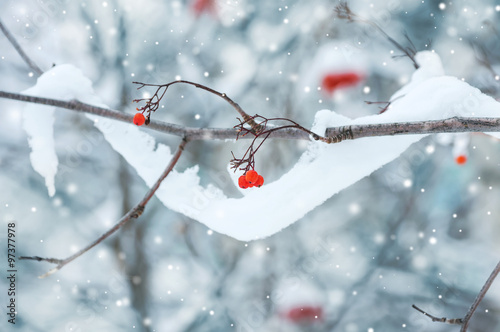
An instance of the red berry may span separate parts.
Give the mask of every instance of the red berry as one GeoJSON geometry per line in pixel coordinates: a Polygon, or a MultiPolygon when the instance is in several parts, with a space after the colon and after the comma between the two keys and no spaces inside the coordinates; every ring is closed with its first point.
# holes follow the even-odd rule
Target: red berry
{"type": "Polygon", "coordinates": [[[463,155],[460,155],[456,157],[455,160],[457,164],[462,165],[466,163],[467,161],[467,156],[463,155]]]}
{"type": "Polygon", "coordinates": [[[245,175],[243,175],[239,177],[238,182],[239,187],[243,189],[247,189],[250,185],[247,181],[245,177],[245,175]]]}
{"type": "Polygon", "coordinates": [[[286,317],[291,321],[295,323],[301,324],[306,323],[311,323],[316,320],[323,320],[323,311],[322,307],[316,306],[304,306],[302,307],[297,307],[289,309],[286,313],[286,317]]]}
{"type": "Polygon", "coordinates": [[[214,16],[216,15],[217,11],[216,3],[215,0],[194,0],[191,4],[191,8],[195,15],[198,16],[202,15],[204,13],[209,13],[214,16]]]}
{"type": "Polygon", "coordinates": [[[257,180],[255,184],[256,187],[260,187],[262,186],[264,182],[264,177],[263,179],[262,175],[259,175],[257,180]]]}
{"type": "Polygon", "coordinates": [[[255,184],[257,180],[259,175],[256,171],[252,170],[250,170],[246,172],[245,177],[247,182],[251,184],[255,184]]]}
{"type": "Polygon", "coordinates": [[[133,119],[133,123],[138,126],[142,126],[145,122],[146,121],[145,116],[141,113],[136,113],[133,119]]]}
{"type": "Polygon", "coordinates": [[[328,93],[333,93],[337,88],[347,87],[355,85],[362,80],[362,76],[354,72],[347,72],[345,73],[332,73],[328,74],[323,78],[321,86],[323,90],[324,90],[328,93]]]}

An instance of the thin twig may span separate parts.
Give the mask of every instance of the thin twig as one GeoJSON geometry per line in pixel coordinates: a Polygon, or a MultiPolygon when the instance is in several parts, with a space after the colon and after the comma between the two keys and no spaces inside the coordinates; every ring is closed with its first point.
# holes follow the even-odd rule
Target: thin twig
{"type": "Polygon", "coordinates": [[[394,45],[398,49],[413,62],[415,69],[419,69],[419,66],[415,59],[416,51],[415,47],[406,33],[405,34],[406,39],[410,42],[410,47],[404,47],[394,39],[387,34],[376,22],[363,18],[351,11],[350,7],[348,6],[347,2],[343,1],[335,7],[335,12],[338,18],[347,20],[350,22],[359,22],[367,24],[374,28],[378,31],[394,45]]]}
{"type": "Polygon", "coordinates": [[[431,319],[433,323],[434,322],[441,322],[451,324],[455,324],[460,325],[463,323],[463,319],[462,318],[450,319],[443,317],[440,318],[432,315],[424,311],[415,305],[413,303],[412,307],[416,310],[420,312],[431,319]]]}
{"type": "Polygon", "coordinates": [[[39,76],[43,74],[43,72],[37,65],[24,51],[20,45],[10,31],[6,28],[1,20],[0,21],[0,29],[12,45],[17,52],[29,67],[39,76]]]}
{"type": "Polygon", "coordinates": [[[44,258],[37,256],[22,256],[18,259],[27,260],[45,261],[50,263],[57,264],[57,266],[38,278],[44,278],[56,272],[69,263],[82,255],[106,239],[114,233],[130,220],[133,219],[137,219],[143,212],[148,202],[153,196],[163,181],[173,169],[180,157],[188,140],[183,138],[172,158],[164,171],[153,186],[150,189],[139,203],[125,214],[115,225],[90,244],[76,253],[64,259],[48,258],[44,258]]]}
{"type": "Polygon", "coordinates": [[[255,155],[266,140],[274,132],[290,129],[295,129],[307,133],[314,140],[318,140],[327,143],[333,143],[338,141],[338,137],[324,137],[309,130],[292,120],[287,118],[267,118],[258,114],[253,116],[247,121],[242,121],[240,118],[240,123],[234,126],[237,130],[238,134],[237,139],[241,137],[250,136],[254,137],[242,158],[236,158],[232,152],[233,158],[231,161],[231,168],[235,170],[241,170],[245,173],[249,170],[255,168],[255,155]],[[244,126],[251,120],[258,124],[258,130],[250,129],[244,126]],[[288,123],[285,125],[270,125],[270,122],[283,122],[288,123]],[[258,138],[262,139],[256,148],[255,144],[258,138]]]}
{"type": "Polygon", "coordinates": [[[460,332],[466,332],[470,321],[474,313],[481,302],[484,298],[487,292],[495,279],[500,272],[500,261],[496,266],[483,286],[474,301],[466,314],[463,318],[459,318],[449,319],[445,317],[440,318],[432,315],[424,311],[415,305],[412,305],[412,307],[423,314],[428,317],[434,322],[442,322],[444,323],[461,325],[460,332]]]}
{"type": "Polygon", "coordinates": [[[153,84],[138,82],[131,82],[139,85],[138,89],[142,89],[144,87],[153,87],[158,88],[151,98],[134,99],[134,102],[138,102],[145,101],[146,105],[137,109],[140,111],[147,111],[149,119],[149,112],[154,112],[159,108],[159,103],[164,96],[169,87],[175,84],[179,84],[179,83],[191,85],[203,90],[207,91],[220,97],[230,104],[240,115],[246,123],[250,125],[254,131],[259,131],[260,127],[253,119],[250,115],[249,115],[235,102],[224,93],[222,93],[206,86],[195,82],[184,80],[178,80],[163,84],[153,84]]]}
{"type": "Polygon", "coordinates": [[[481,289],[476,298],[469,309],[463,320],[463,324],[460,332],[466,332],[471,318],[480,303],[484,298],[487,292],[495,279],[500,272],[500,260],[494,269],[481,289]]]}
{"type": "Polygon", "coordinates": [[[497,77],[497,74],[495,70],[492,66],[490,60],[488,59],[488,55],[485,47],[484,46],[479,44],[480,43],[471,42],[471,48],[473,49],[476,59],[479,63],[479,64],[483,66],[491,73],[493,77],[497,77]]]}
{"type": "MultiPolygon", "coordinates": [[[[343,140],[369,137],[403,135],[472,132],[500,132],[500,118],[482,117],[453,117],[448,119],[411,122],[343,126],[327,128],[324,136],[331,138],[332,143],[337,143],[343,140]]],[[[93,114],[132,124],[133,116],[119,111],[94,106],[75,100],[67,101],[31,96],[15,93],[0,91],[0,98],[3,98],[63,108],[79,112],[93,114]]],[[[158,121],[151,121],[147,128],[161,132],[187,138],[189,141],[204,140],[218,140],[237,139],[239,132],[233,128],[199,128],[189,127],[158,121]]],[[[310,134],[296,128],[290,127],[271,132],[268,138],[311,140],[310,134]]],[[[244,139],[254,139],[249,135],[238,137],[244,139]]]]}

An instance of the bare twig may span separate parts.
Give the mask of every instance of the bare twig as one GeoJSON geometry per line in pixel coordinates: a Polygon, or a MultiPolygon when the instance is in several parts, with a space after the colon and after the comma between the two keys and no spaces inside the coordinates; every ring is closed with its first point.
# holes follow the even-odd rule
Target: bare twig
{"type": "Polygon", "coordinates": [[[478,43],[474,42],[471,43],[471,48],[473,49],[476,59],[479,63],[479,64],[483,66],[491,73],[493,77],[497,77],[498,75],[495,70],[492,66],[491,62],[489,59],[486,48],[482,45],[478,43]]]}
{"type": "Polygon", "coordinates": [[[463,320],[463,324],[460,332],[466,332],[471,318],[480,303],[484,298],[487,292],[495,279],[500,272],[500,262],[498,262],[496,266],[481,289],[476,298],[469,309],[463,320]]]}
{"type": "Polygon", "coordinates": [[[496,266],[483,286],[466,314],[463,318],[459,318],[449,319],[445,317],[440,318],[432,315],[424,311],[415,305],[412,305],[412,307],[423,314],[428,317],[434,322],[442,322],[444,323],[461,325],[460,332],[466,332],[470,321],[474,313],[481,302],[484,298],[487,292],[495,279],[500,272],[500,261],[496,266]]]}
{"type": "Polygon", "coordinates": [[[161,101],[169,87],[172,85],[181,83],[184,84],[188,84],[200,89],[207,91],[220,97],[230,104],[240,115],[243,118],[244,122],[250,125],[254,131],[259,131],[260,127],[253,119],[250,115],[249,115],[235,102],[224,93],[219,92],[213,89],[201,84],[189,81],[183,80],[178,80],[163,84],[151,84],[139,82],[132,82],[139,85],[138,89],[142,89],[144,87],[154,87],[157,89],[151,98],[134,99],[134,102],[140,102],[145,101],[146,105],[142,107],[138,108],[138,111],[144,111],[148,112],[148,119],[151,112],[155,112],[159,106],[159,102],[161,101]]]}
{"type": "Polygon", "coordinates": [[[43,261],[55,264],[57,264],[57,266],[38,278],[44,278],[56,272],[69,263],[82,255],[106,239],[114,233],[130,220],[133,219],[137,219],[143,212],[148,202],[153,196],[163,181],[173,169],[180,157],[188,140],[184,137],[165,170],[139,203],[129,211],[111,228],[90,244],[76,253],[64,259],[48,258],[44,258],[37,256],[22,256],[18,259],[28,260],[43,261]]]}
{"type": "Polygon", "coordinates": [[[406,33],[405,34],[406,39],[409,41],[410,45],[409,47],[404,47],[394,39],[387,34],[376,22],[361,17],[353,12],[345,1],[343,1],[335,7],[335,12],[338,18],[347,20],[350,22],[359,22],[367,24],[374,28],[378,31],[394,45],[398,49],[413,62],[415,69],[419,69],[419,66],[415,59],[416,51],[415,47],[406,33]]]}
{"type": "Polygon", "coordinates": [[[4,25],[2,21],[0,19],[0,29],[12,45],[17,52],[29,67],[39,76],[43,74],[43,72],[36,64],[24,51],[13,35],[11,33],[4,25]]]}
{"type": "Polygon", "coordinates": [[[255,115],[250,118],[256,123],[259,121],[257,130],[245,128],[246,121],[242,121],[237,125],[234,126],[238,131],[237,139],[241,137],[250,136],[254,137],[242,158],[236,158],[233,153],[233,159],[231,160],[232,168],[235,170],[243,170],[245,174],[250,169],[254,169],[255,163],[255,155],[265,141],[269,138],[272,133],[284,130],[295,129],[303,132],[309,135],[314,140],[318,140],[327,143],[335,143],[340,138],[334,137],[324,137],[309,130],[292,120],[287,118],[269,118],[259,115],[255,115]],[[272,122],[280,122],[288,123],[285,125],[271,125],[272,122]],[[258,138],[262,139],[259,144],[255,147],[255,144],[258,138]]]}
{"type": "Polygon", "coordinates": [[[463,323],[463,319],[461,318],[449,319],[445,317],[442,317],[440,318],[427,313],[415,305],[413,303],[412,307],[416,310],[420,312],[431,319],[433,323],[434,322],[441,322],[451,324],[455,324],[460,325],[463,323]]]}
{"type": "MultiPolygon", "coordinates": [[[[348,139],[355,139],[369,137],[402,135],[470,132],[500,132],[500,118],[482,117],[454,117],[440,120],[360,125],[356,125],[327,128],[324,136],[330,138],[333,144],[348,139]]],[[[94,106],[75,100],[67,101],[31,96],[15,93],[0,91],[0,98],[10,99],[33,103],[58,107],[80,112],[94,114],[104,117],[125,122],[132,123],[133,116],[114,110],[94,106]]],[[[187,138],[189,141],[202,140],[216,140],[237,139],[239,132],[233,128],[198,128],[188,127],[152,120],[148,128],[161,132],[187,138]]],[[[310,134],[294,127],[287,127],[270,133],[269,138],[310,140],[310,134]]],[[[239,138],[253,139],[254,137],[246,135],[239,138]]]]}

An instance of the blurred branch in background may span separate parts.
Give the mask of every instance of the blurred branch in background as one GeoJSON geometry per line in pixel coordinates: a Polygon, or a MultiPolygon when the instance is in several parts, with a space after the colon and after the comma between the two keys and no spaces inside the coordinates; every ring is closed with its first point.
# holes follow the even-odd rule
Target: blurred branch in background
{"type": "Polygon", "coordinates": [[[139,218],[142,214],[147,204],[156,192],[163,181],[173,169],[180,157],[188,141],[183,139],[166,168],[156,182],[146,194],[142,200],[126,214],[110,229],[90,244],[76,253],[64,259],[48,258],[44,258],[36,256],[22,256],[18,258],[26,260],[44,261],[55,264],[57,264],[57,266],[49,271],[45,274],[40,276],[40,278],[46,277],[56,272],[69,263],[82,255],[106,239],[118,230],[130,220],[139,218]]]}
{"type": "Polygon", "coordinates": [[[25,62],[36,74],[38,76],[42,75],[43,71],[38,66],[24,51],[20,45],[11,33],[5,26],[1,20],[0,21],[0,29],[5,36],[9,41],[10,43],[25,62]]]}
{"type": "Polygon", "coordinates": [[[468,328],[471,319],[474,313],[481,302],[484,298],[487,292],[495,279],[500,272],[500,261],[496,266],[483,286],[466,314],[463,318],[450,319],[443,317],[442,318],[436,317],[424,311],[415,305],[412,305],[412,307],[423,314],[428,317],[434,322],[442,322],[450,324],[462,325],[460,332],[466,332],[468,328]]]}

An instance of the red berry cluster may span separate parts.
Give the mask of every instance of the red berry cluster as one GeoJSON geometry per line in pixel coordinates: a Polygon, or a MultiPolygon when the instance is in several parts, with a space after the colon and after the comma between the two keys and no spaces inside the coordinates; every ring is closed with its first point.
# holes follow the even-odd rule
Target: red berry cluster
{"type": "Polygon", "coordinates": [[[142,126],[146,121],[145,116],[144,117],[143,113],[136,113],[133,119],[133,123],[138,126],[142,126]]]}
{"type": "Polygon", "coordinates": [[[245,189],[252,187],[260,187],[262,186],[264,182],[264,178],[255,171],[253,170],[249,170],[243,175],[239,177],[238,182],[240,188],[245,189]]]}

